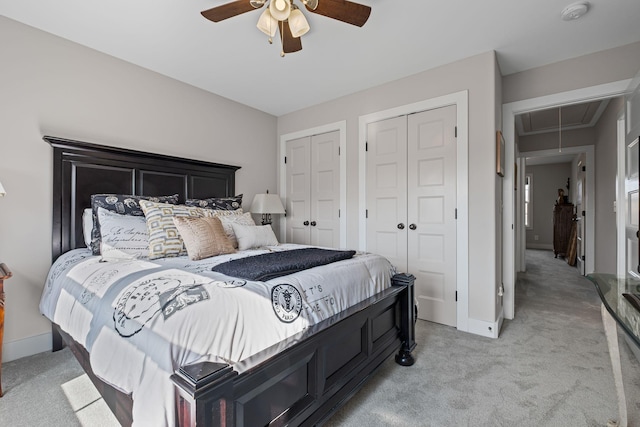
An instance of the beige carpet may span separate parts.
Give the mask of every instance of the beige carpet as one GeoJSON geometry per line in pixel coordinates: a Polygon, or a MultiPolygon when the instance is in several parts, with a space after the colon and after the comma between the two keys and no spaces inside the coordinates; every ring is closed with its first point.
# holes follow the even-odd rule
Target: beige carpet
{"type": "MultiPolygon", "coordinates": [[[[416,365],[402,368],[389,359],[371,381],[328,421],[327,427],[407,426],[605,426],[608,419],[616,417],[617,405],[606,342],[600,317],[600,301],[593,285],[562,260],[554,258],[552,252],[536,250],[527,252],[527,273],[519,276],[516,293],[516,318],[505,323],[498,339],[483,338],[440,325],[418,320],[416,327],[416,365]]],[[[3,365],[4,398],[0,398],[0,426],[115,426],[114,419],[69,351],[55,353],[44,353],[3,365]]],[[[629,412],[629,426],[640,426],[640,364],[632,355],[625,341],[620,344],[629,412]]]]}

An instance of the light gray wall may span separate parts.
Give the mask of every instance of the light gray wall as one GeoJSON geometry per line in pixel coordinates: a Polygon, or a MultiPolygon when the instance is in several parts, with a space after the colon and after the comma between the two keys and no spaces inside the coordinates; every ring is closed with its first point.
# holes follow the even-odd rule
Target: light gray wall
{"type": "Polygon", "coordinates": [[[359,117],[365,115],[465,90],[469,91],[469,223],[469,318],[492,322],[497,319],[496,304],[496,250],[486,248],[497,248],[496,219],[496,194],[495,151],[496,113],[496,95],[500,93],[497,86],[495,52],[488,52],[424,72],[286,115],[278,117],[278,135],[301,131],[344,120],[347,122],[347,231],[347,246],[358,247],[358,214],[359,174],[358,165],[359,117]]]}
{"type": "Polygon", "coordinates": [[[244,207],[248,209],[255,193],[276,189],[276,117],[182,83],[0,16],[0,130],[0,179],[8,194],[0,200],[0,261],[8,265],[15,276],[6,281],[5,356],[20,353],[25,339],[49,333],[51,324],[39,314],[38,303],[51,260],[52,149],[42,138],[45,134],[102,144],[241,166],[237,174],[236,190],[245,195],[244,207]]]}
{"type": "Polygon", "coordinates": [[[503,77],[503,103],[506,103],[574,90],[632,78],[640,69],[640,42],[635,43],[582,56],[508,75],[503,77]]]}
{"type": "Polygon", "coordinates": [[[532,205],[532,210],[533,228],[526,230],[526,242],[527,248],[544,249],[553,249],[553,209],[558,196],[558,189],[562,188],[566,194],[570,194],[566,188],[567,180],[572,174],[571,163],[556,163],[543,165],[527,166],[525,170],[525,174],[531,174],[533,179],[533,190],[531,195],[532,205]]]}
{"type": "Polygon", "coordinates": [[[616,273],[616,244],[617,240],[616,229],[616,215],[613,204],[616,199],[617,163],[617,121],[624,113],[624,103],[623,98],[616,98],[610,102],[595,128],[595,171],[596,175],[595,190],[595,271],[612,273],[616,273]]]}
{"type": "MultiPolygon", "coordinates": [[[[502,312],[502,305],[503,301],[499,294],[499,289],[503,283],[503,231],[504,212],[503,189],[503,178],[497,177],[495,180],[495,201],[494,210],[496,214],[495,219],[496,242],[495,247],[495,264],[496,277],[494,290],[495,306],[494,311],[497,315],[502,312]]],[[[494,99],[495,117],[495,129],[502,130],[502,106],[500,101],[502,98],[502,76],[497,61],[497,57],[495,57],[496,64],[494,70],[494,80],[495,95],[494,99]]]]}

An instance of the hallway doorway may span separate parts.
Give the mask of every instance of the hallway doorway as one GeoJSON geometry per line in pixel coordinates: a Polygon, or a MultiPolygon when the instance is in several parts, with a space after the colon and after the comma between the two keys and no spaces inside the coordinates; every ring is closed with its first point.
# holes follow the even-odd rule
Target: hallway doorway
{"type": "MultiPolygon", "coordinates": [[[[516,275],[524,266],[524,255],[522,210],[523,200],[519,196],[520,192],[512,190],[516,187],[516,182],[523,182],[524,176],[524,165],[516,162],[518,153],[514,144],[516,137],[515,119],[518,114],[563,105],[597,99],[609,98],[624,95],[631,81],[630,79],[560,93],[503,104],[503,135],[507,143],[505,147],[506,165],[503,189],[504,216],[503,235],[503,279],[505,296],[504,301],[504,315],[506,319],[513,319],[515,310],[515,283],[516,275]],[[519,172],[517,178],[515,174],[516,165],[519,172]]],[[[590,247],[586,246],[585,272],[589,273],[593,268],[593,257],[589,256],[590,247]]],[[[585,221],[588,234],[589,224],[594,219],[587,216],[585,221]]]]}

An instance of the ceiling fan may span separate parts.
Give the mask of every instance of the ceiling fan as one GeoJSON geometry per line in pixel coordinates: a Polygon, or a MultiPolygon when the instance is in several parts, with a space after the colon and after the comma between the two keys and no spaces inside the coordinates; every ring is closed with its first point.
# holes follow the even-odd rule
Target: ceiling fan
{"type": "MultiPolygon", "coordinates": [[[[260,16],[256,27],[269,36],[269,42],[272,43],[272,39],[279,30],[282,47],[281,56],[290,53],[300,51],[302,46],[300,37],[310,30],[309,24],[297,5],[293,4],[293,0],[237,0],[200,12],[204,17],[214,22],[218,22],[262,7],[269,1],[269,5],[260,16]]],[[[308,11],[360,27],[365,24],[371,14],[371,7],[346,0],[299,0],[308,11]]]]}

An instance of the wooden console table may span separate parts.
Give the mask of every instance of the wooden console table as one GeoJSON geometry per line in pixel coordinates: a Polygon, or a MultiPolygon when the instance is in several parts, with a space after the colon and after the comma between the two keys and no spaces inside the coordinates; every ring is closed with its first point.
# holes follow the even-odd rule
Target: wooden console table
{"type": "Polygon", "coordinates": [[[2,344],[3,340],[4,320],[4,304],[5,298],[3,286],[4,280],[9,279],[12,275],[12,274],[8,267],[4,263],[0,263],[0,398],[3,394],[2,389],[1,375],[2,363],[2,344]]]}
{"type": "Polygon", "coordinates": [[[618,398],[619,421],[610,421],[609,426],[627,427],[628,423],[625,391],[623,385],[616,323],[624,330],[634,344],[640,348],[640,309],[636,308],[625,296],[625,294],[640,294],[640,280],[629,277],[618,277],[612,274],[593,273],[586,276],[595,284],[602,303],[601,308],[602,318],[613,370],[614,381],[618,398]]]}

